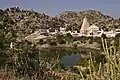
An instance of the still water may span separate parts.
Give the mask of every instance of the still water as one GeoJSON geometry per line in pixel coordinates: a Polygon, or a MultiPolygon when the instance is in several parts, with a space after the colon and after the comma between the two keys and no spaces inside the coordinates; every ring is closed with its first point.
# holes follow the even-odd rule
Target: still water
{"type": "Polygon", "coordinates": [[[79,55],[65,55],[67,56],[63,56],[61,59],[61,63],[66,67],[71,67],[77,63],[77,61],[82,57],[79,55]]]}
{"type": "Polygon", "coordinates": [[[71,67],[75,65],[79,59],[84,58],[88,58],[89,56],[90,51],[92,54],[97,54],[101,51],[92,50],[88,49],[82,49],[78,48],[80,49],[70,48],[47,48],[45,49],[41,49],[41,51],[45,56],[49,58],[54,58],[55,60],[58,56],[59,55],[60,62],[66,67],[71,67]]]}

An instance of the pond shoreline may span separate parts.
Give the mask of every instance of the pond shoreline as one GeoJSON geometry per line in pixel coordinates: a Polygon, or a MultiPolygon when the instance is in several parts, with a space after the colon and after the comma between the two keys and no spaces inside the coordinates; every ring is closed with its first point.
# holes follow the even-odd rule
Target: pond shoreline
{"type": "Polygon", "coordinates": [[[82,49],[89,50],[100,51],[100,48],[93,48],[85,46],[74,47],[68,46],[50,46],[44,47],[40,46],[39,49],[46,49],[57,48],[61,48],[62,49],[63,48],[72,49],[70,48],[78,50],[80,49],[84,50],[82,49]]]}

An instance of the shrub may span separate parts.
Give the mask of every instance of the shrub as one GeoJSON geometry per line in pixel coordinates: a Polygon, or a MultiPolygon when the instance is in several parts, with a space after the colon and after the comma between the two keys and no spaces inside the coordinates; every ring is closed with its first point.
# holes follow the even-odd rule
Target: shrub
{"type": "Polygon", "coordinates": [[[56,37],[56,42],[60,44],[65,44],[66,43],[63,36],[59,34],[57,34],[56,37]]]}
{"type": "Polygon", "coordinates": [[[69,33],[67,33],[65,37],[65,41],[66,40],[68,44],[73,42],[73,38],[71,34],[69,33]]]}
{"type": "Polygon", "coordinates": [[[115,44],[116,48],[120,47],[120,34],[117,34],[115,37],[115,44]]]}

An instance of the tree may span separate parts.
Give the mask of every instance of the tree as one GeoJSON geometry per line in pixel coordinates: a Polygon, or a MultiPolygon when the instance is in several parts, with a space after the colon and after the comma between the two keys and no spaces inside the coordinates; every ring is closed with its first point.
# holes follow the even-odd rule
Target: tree
{"type": "Polygon", "coordinates": [[[119,46],[120,49],[120,34],[117,34],[115,37],[115,45],[118,49],[119,46]]]}
{"type": "Polygon", "coordinates": [[[71,34],[69,33],[67,33],[65,37],[65,41],[66,40],[68,44],[73,42],[73,38],[71,34]]]}
{"type": "Polygon", "coordinates": [[[62,35],[58,34],[56,36],[56,42],[60,44],[65,44],[66,42],[64,40],[62,35]]]}

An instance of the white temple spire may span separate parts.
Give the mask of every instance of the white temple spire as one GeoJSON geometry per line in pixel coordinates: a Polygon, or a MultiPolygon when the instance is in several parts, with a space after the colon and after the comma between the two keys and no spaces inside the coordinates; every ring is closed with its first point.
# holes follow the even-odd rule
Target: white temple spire
{"type": "Polygon", "coordinates": [[[87,29],[89,28],[90,24],[88,22],[86,16],[83,20],[83,21],[80,31],[81,34],[87,34],[88,30],[87,29]]]}

